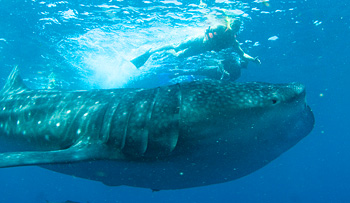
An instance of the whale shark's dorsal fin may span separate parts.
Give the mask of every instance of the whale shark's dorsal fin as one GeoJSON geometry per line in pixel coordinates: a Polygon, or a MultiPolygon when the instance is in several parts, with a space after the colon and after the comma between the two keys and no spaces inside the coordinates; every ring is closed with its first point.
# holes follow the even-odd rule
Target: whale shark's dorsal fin
{"type": "Polygon", "coordinates": [[[3,93],[12,93],[19,92],[27,90],[29,90],[29,88],[24,84],[22,79],[19,74],[19,69],[16,65],[10,74],[2,91],[0,92],[3,93]]]}

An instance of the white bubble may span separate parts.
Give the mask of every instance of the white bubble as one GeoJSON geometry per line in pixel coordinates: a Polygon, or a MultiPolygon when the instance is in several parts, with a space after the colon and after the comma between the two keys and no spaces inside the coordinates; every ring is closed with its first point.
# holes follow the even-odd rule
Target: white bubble
{"type": "Polygon", "coordinates": [[[270,41],[274,41],[278,39],[278,37],[277,36],[273,36],[267,39],[270,41]]]}
{"type": "Polygon", "coordinates": [[[313,21],[313,24],[316,26],[318,26],[322,24],[322,22],[317,20],[313,21]]]}

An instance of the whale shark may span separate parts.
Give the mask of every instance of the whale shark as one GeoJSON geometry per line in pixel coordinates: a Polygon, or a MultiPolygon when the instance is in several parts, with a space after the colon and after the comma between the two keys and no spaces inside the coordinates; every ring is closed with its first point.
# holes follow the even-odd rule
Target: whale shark
{"type": "Polygon", "coordinates": [[[30,89],[22,82],[17,66],[11,73],[0,93],[0,168],[35,165],[61,173],[101,182],[110,186],[122,185],[162,190],[181,189],[227,182],[243,177],[261,168],[275,159],[292,147],[311,132],[315,122],[313,114],[305,99],[306,93],[304,85],[298,83],[276,84],[258,82],[236,83],[227,81],[209,80],[194,81],[149,89],[115,89],[77,90],[30,89]]]}

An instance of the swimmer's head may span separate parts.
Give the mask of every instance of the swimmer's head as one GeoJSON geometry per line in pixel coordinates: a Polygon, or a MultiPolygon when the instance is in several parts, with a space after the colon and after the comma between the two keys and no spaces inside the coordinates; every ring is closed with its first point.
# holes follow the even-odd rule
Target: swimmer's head
{"type": "Polygon", "coordinates": [[[235,33],[238,33],[240,30],[242,23],[242,21],[238,19],[235,18],[231,20],[230,25],[231,30],[235,33]]]}

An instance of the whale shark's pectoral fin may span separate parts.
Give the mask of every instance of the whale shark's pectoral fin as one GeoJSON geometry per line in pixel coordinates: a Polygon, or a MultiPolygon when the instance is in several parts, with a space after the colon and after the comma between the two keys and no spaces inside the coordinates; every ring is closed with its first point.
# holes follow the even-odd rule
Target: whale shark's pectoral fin
{"type": "Polygon", "coordinates": [[[0,168],[20,166],[35,165],[49,164],[64,163],[70,163],[83,161],[103,159],[108,157],[106,149],[105,151],[104,145],[100,145],[94,146],[96,145],[83,146],[75,145],[69,148],[61,150],[49,151],[32,151],[16,152],[12,152],[0,153],[0,168]]]}

